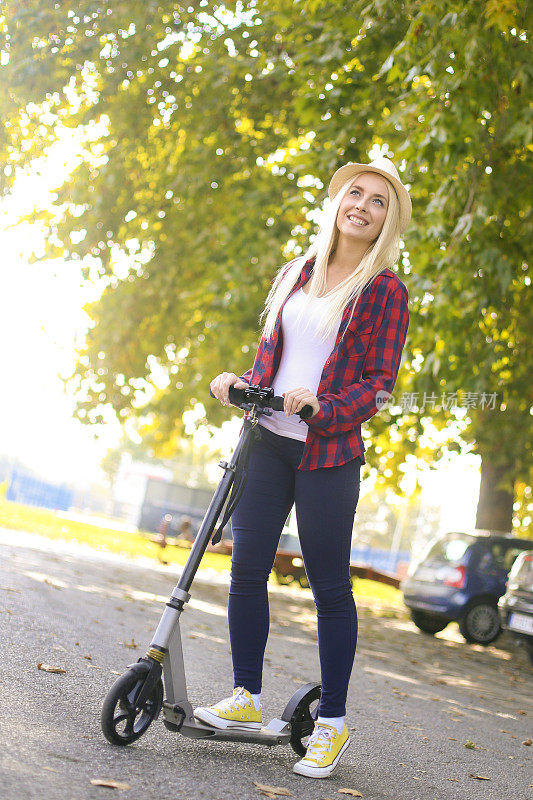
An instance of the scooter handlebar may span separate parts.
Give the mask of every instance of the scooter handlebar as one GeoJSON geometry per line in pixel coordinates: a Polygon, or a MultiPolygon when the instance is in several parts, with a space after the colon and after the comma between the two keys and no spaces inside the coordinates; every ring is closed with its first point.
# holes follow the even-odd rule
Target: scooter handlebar
{"type": "MultiPolygon", "coordinates": [[[[248,403],[254,403],[263,408],[271,408],[278,411],[283,411],[284,403],[284,398],[280,396],[269,395],[268,390],[261,389],[261,387],[249,387],[245,389],[239,389],[232,386],[229,389],[229,399],[232,404],[238,407],[248,403]],[[261,392],[262,396],[258,396],[257,392],[261,392]]],[[[302,420],[310,418],[314,413],[311,405],[305,405],[298,414],[302,420]]],[[[215,396],[210,389],[211,397],[215,396]]]]}

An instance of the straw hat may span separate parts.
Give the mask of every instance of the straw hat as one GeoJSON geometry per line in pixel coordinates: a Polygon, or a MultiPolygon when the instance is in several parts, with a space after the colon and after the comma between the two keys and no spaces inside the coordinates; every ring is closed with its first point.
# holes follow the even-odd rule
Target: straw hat
{"type": "Polygon", "coordinates": [[[350,163],[340,167],[333,175],[329,183],[328,192],[329,198],[333,199],[345,182],[363,172],[373,172],[386,178],[394,187],[399,203],[399,220],[401,233],[405,230],[411,218],[412,208],[410,196],[408,191],[401,181],[397,170],[394,164],[389,158],[379,157],[368,164],[350,163]]]}

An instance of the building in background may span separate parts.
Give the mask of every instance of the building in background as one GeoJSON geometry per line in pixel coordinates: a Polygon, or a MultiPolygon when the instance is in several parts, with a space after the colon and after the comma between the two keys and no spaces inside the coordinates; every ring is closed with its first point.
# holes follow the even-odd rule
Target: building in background
{"type": "MultiPolygon", "coordinates": [[[[164,466],[137,461],[128,453],[123,453],[121,458],[120,465],[113,484],[112,495],[112,505],[110,511],[111,515],[123,519],[137,527],[144,528],[142,517],[142,511],[148,483],[165,485],[171,482],[173,475],[172,470],[164,466]]],[[[154,528],[145,528],[147,530],[158,530],[154,528]]]]}

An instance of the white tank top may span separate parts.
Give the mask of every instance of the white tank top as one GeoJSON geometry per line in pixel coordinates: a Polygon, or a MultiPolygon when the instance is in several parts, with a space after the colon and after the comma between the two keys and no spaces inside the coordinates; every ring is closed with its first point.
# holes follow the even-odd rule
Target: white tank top
{"type": "MultiPolygon", "coordinates": [[[[301,287],[287,301],[283,307],[281,325],[283,337],[283,348],[278,370],[272,384],[275,395],[281,396],[283,392],[299,387],[307,388],[316,395],[325,362],[332,351],[337,337],[338,325],[326,340],[319,337],[318,330],[319,324],[330,302],[330,298],[312,298],[306,316],[297,324],[297,316],[307,298],[301,287]]],[[[287,417],[283,411],[273,411],[271,416],[261,415],[258,423],[279,435],[304,441],[307,437],[308,427],[296,413],[287,417]]]]}

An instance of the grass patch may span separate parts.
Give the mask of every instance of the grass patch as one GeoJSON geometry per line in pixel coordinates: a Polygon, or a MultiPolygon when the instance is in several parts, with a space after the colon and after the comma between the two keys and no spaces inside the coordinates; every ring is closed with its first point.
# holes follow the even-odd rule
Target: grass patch
{"type": "MultiPolygon", "coordinates": [[[[145,537],[142,532],[125,532],[73,520],[63,519],[50,510],[10,502],[0,497],[0,527],[23,531],[40,535],[53,540],[63,540],[88,546],[99,551],[109,552],[131,557],[146,557],[159,563],[163,554],[167,563],[183,566],[186,562],[190,549],[176,546],[167,546],[163,552],[158,545],[145,537]]],[[[354,594],[356,601],[360,599],[370,603],[404,610],[401,592],[393,587],[379,582],[360,578],[354,578],[354,594]]],[[[230,556],[211,552],[205,552],[199,569],[211,569],[221,572],[230,570],[230,556]]],[[[290,584],[294,587],[298,584],[290,584]]]]}
{"type": "MultiPolygon", "coordinates": [[[[78,521],[63,519],[50,510],[15,503],[0,499],[0,526],[17,530],[22,530],[55,540],[62,540],[89,546],[96,550],[114,553],[130,557],[146,557],[159,562],[163,552],[165,561],[171,564],[184,565],[189,555],[188,549],[170,545],[163,551],[160,546],[146,538],[142,532],[131,532],[119,531],[78,521]]],[[[201,568],[210,568],[221,572],[230,569],[230,556],[207,552],[202,559],[201,568]]]]}
{"type": "Polygon", "coordinates": [[[354,578],[354,597],[356,601],[360,598],[365,601],[375,602],[374,603],[399,609],[405,612],[405,607],[403,601],[403,595],[401,591],[390,585],[379,582],[361,578],[354,578]]]}

